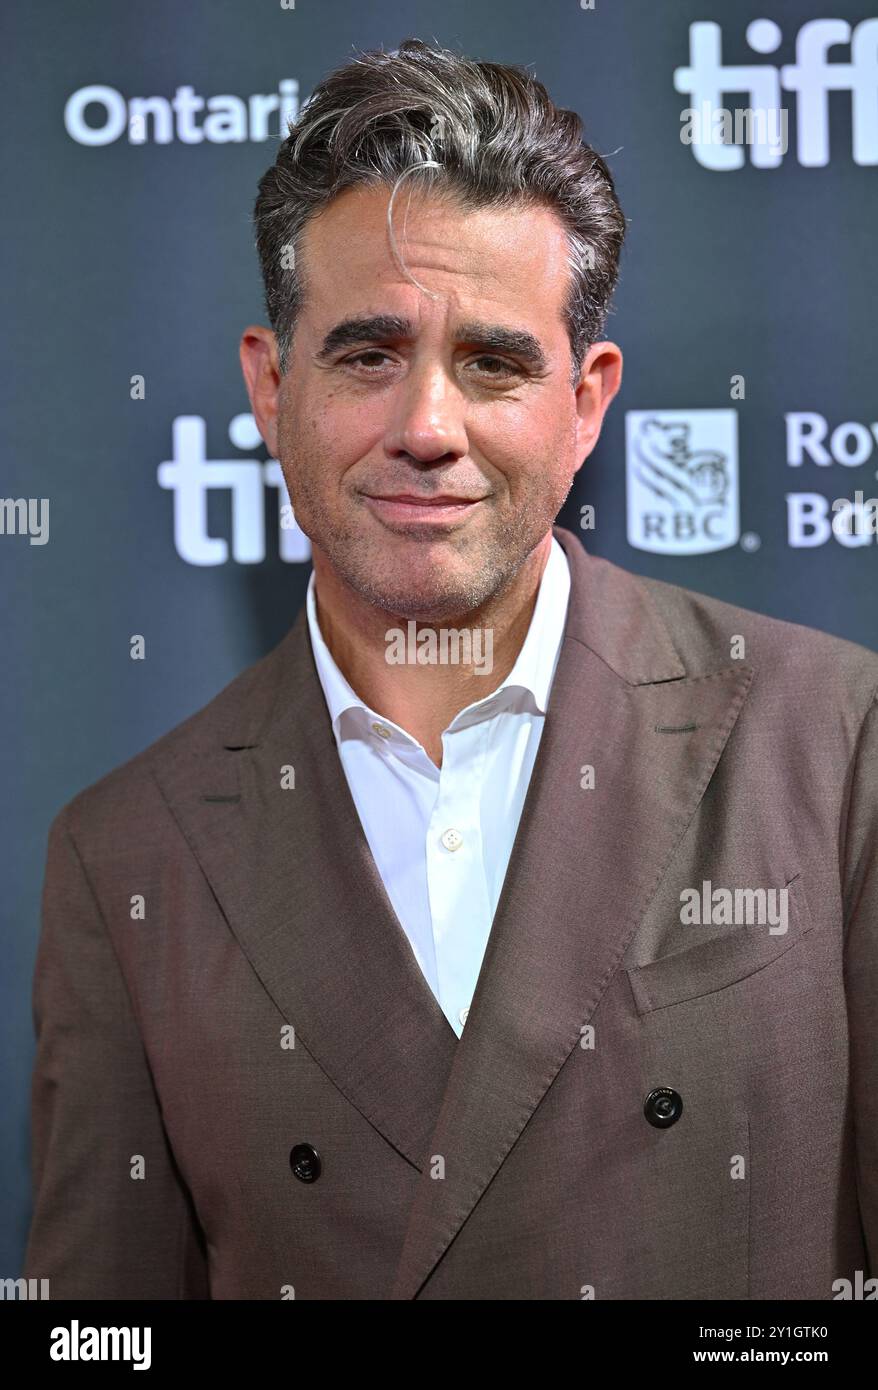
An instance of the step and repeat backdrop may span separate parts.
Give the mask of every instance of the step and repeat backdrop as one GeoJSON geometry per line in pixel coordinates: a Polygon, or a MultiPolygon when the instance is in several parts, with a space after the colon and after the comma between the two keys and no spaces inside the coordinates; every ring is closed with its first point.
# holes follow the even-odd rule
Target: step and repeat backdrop
{"type": "Polygon", "coordinates": [[[242,327],[265,319],[251,220],[257,182],[315,83],[357,52],[421,37],[479,58],[524,65],[584,121],[585,138],[608,160],[629,228],[607,333],[625,352],[624,384],[559,519],[593,552],[635,570],[878,648],[878,382],[875,347],[878,298],[878,15],[849,0],[325,0],[151,0],[151,4],[19,2],[7,7],[0,90],[6,255],[3,259],[2,643],[3,1053],[8,1060],[3,1100],[0,1277],[17,1274],[29,1219],[28,1094],[33,1048],[30,996],[47,825],[66,800],[189,715],[280,639],[301,606],[310,569],[308,540],[290,521],[281,469],[264,448],[250,412],[237,357],[242,327]],[[133,637],[144,638],[146,660],[131,660],[133,637]]]}

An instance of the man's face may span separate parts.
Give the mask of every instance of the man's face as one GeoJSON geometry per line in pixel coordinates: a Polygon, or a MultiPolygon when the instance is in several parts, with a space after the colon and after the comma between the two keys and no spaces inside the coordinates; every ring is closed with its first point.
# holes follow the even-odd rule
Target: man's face
{"type": "Polygon", "coordinates": [[[312,542],[318,577],[325,562],[361,598],[391,614],[427,621],[464,615],[501,590],[551,528],[583,460],[593,448],[606,407],[618,386],[622,356],[612,343],[591,347],[578,390],[572,389],[570,345],[561,314],[569,282],[566,239],[560,221],[546,208],[464,211],[455,203],[401,186],[394,204],[393,225],[399,252],[418,289],[394,261],[387,230],[388,187],[347,190],[306,227],[298,255],[305,279],[305,301],[297,322],[286,373],[278,380],[275,344],[242,344],[242,359],[262,436],[281,464],[297,522],[312,542]],[[335,334],[342,323],[380,318],[386,321],[335,334]],[[444,496],[455,500],[447,506],[390,501],[403,495],[426,503],[444,496]],[[509,340],[491,339],[496,329],[505,330],[509,340]]]}

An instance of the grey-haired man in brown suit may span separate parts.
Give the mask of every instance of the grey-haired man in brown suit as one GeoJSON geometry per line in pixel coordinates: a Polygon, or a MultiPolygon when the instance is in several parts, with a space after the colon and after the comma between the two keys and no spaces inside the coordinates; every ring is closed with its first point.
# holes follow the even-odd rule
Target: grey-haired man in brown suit
{"type": "Polygon", "coordinates": [[[25,1274],[50,1280],[52,1297],[167,1299],[830,1299],[878,1274],[878,656],[855,645],[628,572],[586,552],[576,535],[553,524],[620,384],[621,351],[601,337],[625,228],[607,168],[537,82],[515,69],[469,62],[413,42],[335,72],[317,91],[260,185],[256,228],[272,329],[248,328],[240,351],[254,413],[314,551],[310,599],[281,643],[178,728],[74,798],[51,825],[35,995],[38,1048],[33,1087],[34,1209],[25,1274]],[[490,663],[435,661],[421,639],[453,632],[490,637],[490,663]],[[426,659],[387,660],[389,630],[412,635],[426,659]]]}

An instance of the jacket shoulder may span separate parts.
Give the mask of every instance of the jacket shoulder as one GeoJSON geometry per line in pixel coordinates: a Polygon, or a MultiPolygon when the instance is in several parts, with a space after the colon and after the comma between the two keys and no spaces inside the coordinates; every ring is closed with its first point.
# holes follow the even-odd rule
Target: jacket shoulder
{"type": "Polygon", "coordinates": [[[818,629],[758,612],[666,581],[640,575],[639,577],[692,676],[737,659],[745,661],[756,669],[760,684],[781,680],[788,689],[798,683],[803,697],[847,701],[867,707],[878,688],[878,653],[865,646],[818,629]]]}

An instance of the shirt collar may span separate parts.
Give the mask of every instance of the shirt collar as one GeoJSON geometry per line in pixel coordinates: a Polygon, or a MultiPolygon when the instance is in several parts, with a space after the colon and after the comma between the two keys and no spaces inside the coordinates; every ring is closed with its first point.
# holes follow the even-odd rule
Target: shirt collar
{"type": "MultiPolygon", "coordinates": [[[[548,559],[543,573],[527,634],[510,673],[495,691],[462,709],[448,727],[452,729],[490,717],[500,709],[521,709],[529,706],[544,714],[547,710],[549,694],[559,654],[565,625],[571,582],[567,556],[553,535],[548,559]]],[[[315,575],[312,569],[306,593],[307,621],[314,658],[337,741],[343,715],[349,710],[356,711],[359,728],[369,728],[377,722],[411,740],[411,736],[363,702],[340,671],[325,642],[317,620],[315,575]]]]}

